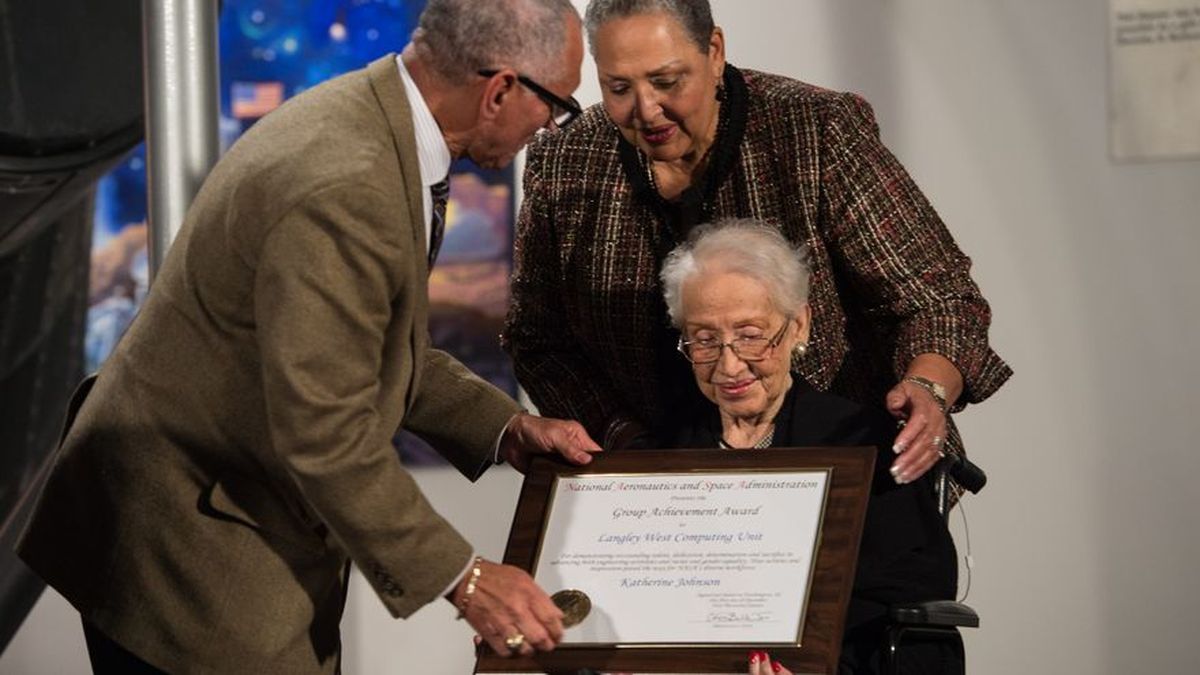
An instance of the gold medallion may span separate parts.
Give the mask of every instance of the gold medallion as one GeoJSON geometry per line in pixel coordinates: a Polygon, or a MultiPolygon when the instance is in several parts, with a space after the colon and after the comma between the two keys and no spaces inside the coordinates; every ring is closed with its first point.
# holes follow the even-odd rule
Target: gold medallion
{"type": "Polygon", "coordinates": [[[573,589],[565,589],[555,593],[550,597],[554,603],[564,614],[562,622],[564,628],[569,628],[580,624],[589,614],[592,606],[590,599],[584,592],[573,589]]]}

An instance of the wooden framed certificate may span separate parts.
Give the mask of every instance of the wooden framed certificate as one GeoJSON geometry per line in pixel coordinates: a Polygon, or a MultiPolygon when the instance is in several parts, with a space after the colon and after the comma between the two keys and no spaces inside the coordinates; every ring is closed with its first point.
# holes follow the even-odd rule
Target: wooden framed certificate
{"type": "Polygon", "coordinates": [[[869,492],[876,448],[775,448],[747,451],[710,450],[612,451],[600,454],[586,468],[540,458],[532,464],[523,484],[504,561],[529,571],[566,614],[564,640],[553,653],[503,659],[482,645],[476,672],[575,672],[581,669],[646,673],[745,673],[748,650],[761,648],[796,673],[835,673],[869,492]]]}

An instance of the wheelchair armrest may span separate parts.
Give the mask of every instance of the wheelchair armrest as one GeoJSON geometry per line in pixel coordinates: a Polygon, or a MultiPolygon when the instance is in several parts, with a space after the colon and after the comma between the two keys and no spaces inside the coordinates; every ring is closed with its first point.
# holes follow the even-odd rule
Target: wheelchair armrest
{"type": "Polygon", "coordinates": [[[979,617],[974,609],[962,603],[948,600],[921,602],[892,605],[889,610],[889,616],[893,623],[908,626],[947,626],[975,628],[979,626],[979,617]]]}

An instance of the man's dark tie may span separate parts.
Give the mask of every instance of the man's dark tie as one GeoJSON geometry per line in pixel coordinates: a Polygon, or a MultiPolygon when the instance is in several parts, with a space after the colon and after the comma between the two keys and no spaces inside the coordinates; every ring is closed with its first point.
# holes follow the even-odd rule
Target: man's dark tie
{"type": "Polygon", "coordinates": [[[444,235],[447,205],[449,194],[449,175],[431,187],[433,203],[428,263],[430,270],[432,270],[438,254],[444,235]]]}

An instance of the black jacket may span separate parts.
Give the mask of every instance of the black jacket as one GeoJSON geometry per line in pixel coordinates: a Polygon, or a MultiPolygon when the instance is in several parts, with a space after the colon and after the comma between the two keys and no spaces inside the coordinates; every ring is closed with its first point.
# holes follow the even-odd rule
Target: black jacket
{"type": "MultiPolygon", "coordinates": [[[[882,616],[891,603],[954,598],[957,587],[957,563],[953,540],[936,506],[931,473],[908,485],[897,485],[888,471],[895,458],[891,446],[897,431],[895,420],[882,410],[864,407],[845,399],[815,390],[802,377],[796,377],[776,418],[772,447],[841,446],[875,446],[878,450],[852,596],[847,619],[847,630],[882,616]]],[[[679,429],[672,445],[681,448],[717,448],[722,433],[717,407],[707,404],[691,416],[692,422],[679,429]]]]}

